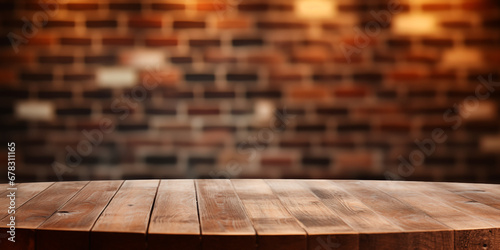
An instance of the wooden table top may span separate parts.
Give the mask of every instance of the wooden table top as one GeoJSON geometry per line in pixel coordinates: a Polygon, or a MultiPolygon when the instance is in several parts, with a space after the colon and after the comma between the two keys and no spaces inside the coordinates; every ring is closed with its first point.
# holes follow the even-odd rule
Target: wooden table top
{"type": "Polygon", "coordinates": [[[341,249],[500,249],[500,185],[455,183],[402,182],[388,181],[271,180],[148,180],[23,183],[17,186],[15,243],[9,242],[5,236],[10,218],[7,211],[10,202],[7,184],[0,184],[0,232],[4,234],[0,239],[0,249],[171,249],[180,250],[203,249],[217,250],[232,249],[298,250],[341,249]]]}

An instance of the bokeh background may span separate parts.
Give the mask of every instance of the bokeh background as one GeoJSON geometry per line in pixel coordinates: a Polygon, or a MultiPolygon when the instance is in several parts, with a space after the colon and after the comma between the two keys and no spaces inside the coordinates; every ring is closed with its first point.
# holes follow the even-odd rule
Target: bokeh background
{"type": "MultiPolygon", "coordinates": [[[[96,0],[1,1],[0,82],[0,100],[2,141],[16,142],[17,181],[158,178],[338,178],[489,182],[500,183],[500,78],[500,5],[494,0],[417,0],[411,1],[355,0],[96,0]]],[[[2,162],[7,162],[7,147],[1,147],[2,162]]]]}

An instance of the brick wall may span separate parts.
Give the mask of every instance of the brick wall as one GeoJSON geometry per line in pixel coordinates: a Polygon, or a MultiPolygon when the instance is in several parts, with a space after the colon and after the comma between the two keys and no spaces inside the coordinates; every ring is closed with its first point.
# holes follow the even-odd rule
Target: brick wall
{"type": "MultiPolygon", "coordinates": [[[[500,182],[500,78],[500,5],[494,0],[363,1],[349,0],[177,0],[61,0],[1,1],[0,99],[2,139],[16,142],[18,181],[132,178],[236,177],[251,178],[350,178],[424,180],[448,180],[500,182]]],[[[2,159],[6,158],[7,148],[2,148],[2,159]]]]}

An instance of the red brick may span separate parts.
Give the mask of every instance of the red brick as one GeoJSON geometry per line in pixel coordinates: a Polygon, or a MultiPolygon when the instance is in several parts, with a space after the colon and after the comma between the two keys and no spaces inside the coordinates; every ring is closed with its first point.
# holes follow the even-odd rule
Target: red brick
{"type": "Polygon", "coordinates": [[[334,171],[339,174],[343,175],[358,174],[374,173],[378,171],[376,164],[376,157],[374,153],[366,152],[344,152],[337,154],[337,158],[334,158],[335,162],[334,171]]]}
{"type": "Polygon", "coordinates": [[[183,4],[177,3],[152,3],[151,7],[153,10],[164,11],[185,10],[184,9],[187,7],[183,4]]]}
{"type": "Polygon", "coordinates": [[[6,68],[2,68],[1,70],[0,68],[0,82],[1,86],[9,85],[15,82],[17,75],[16,77],[16,73],[14,70],[6,68]]]}
{"type": "Polygon", "coordinates": [[[99,20],[87,20],[85,23],[87,28],[115,28],[119,25],[118,24],[117,20],[111,19],[101,19],[99,20]]]}
{"type": "Polygon", "coordinates": [[[145,70],[140,73],[141,84],[145,84],[146,87],[151,86],[174,86],[178,85],[180,78],[179,72],[174,70],[159,70],[149,71],[145,70]]]}
{"type": "Polygon", "coordinates": [[[267,167],[289,168],[293,165],[293,161],[292,157],[288,156],[280,156],[282,157],[276,156],[263,156],[260,162],[262,166],[267,167]]]}
{"type": "Polygon", "coordinates": [[[248,18],[242,17],[226,17],[228,18],[221,19],[217,21],[216,25],[218,29],[247,29],[251,28],[252,23],[251,22],[248,18]]]}
{"type": "Polygon", "coordinates": [[[60,40],[61,45],[65,45],[84,46],[90,46],[92,41],[91,40],[90,38],[80,37],[61,37],[60,40]]]}
{"type": "Polygon", "coordinates": [[[471,28],[472,26],[471,22],[466,20],[450,20],[446,21],[442,21],[440,25],[446,28],[459,29],[464,29],[471,28]]]}
{"type": "Polygon", "coordinates": [[[271,51],[265,51],[263,52],[257,52],[249,53],[249,54],[246,59],[247,62],[257,64],[277,64],[281,63],[285,60],[283,55],[279,53],[271,51]]]}
{"type": "Polygon", "coordinates": [[[236,57],[233,54],[225,53],[224,52],[220,50],[213,49],[211,50],[207,50],[204,55],[204,59],[206,62],[213,63],[236,63],[237,61],[236,57]]]}
{"type": "Polygon", "coordinates": [[[296,69],[276,69],[271,71],[269,75],[269,80],[272,81],[279,81],[277,82],[286,81],[301,81],[304,77],[302,73],[297,71],[296,69]]]}
{"type": "Polygon", "coordinates": [[[160,37],[156,36],[154,37],[150,37],[145,39],[145,42],[144,42],[146,46],[156,47],[165,46],[176,46],[178,45],[178,41],[177,37],[160,37]]]}
{"type": "Polygon", "coordinates": [[[98,10],[99,8],[99,7],[98,3],[91,3],[81,2],[79,3],[67,3],[66,5],[68,10],[76,11],[91,10],[98,10]]]}
{"type": "Polygon", "coordinates": [[[148,28],[161,28],[162,26],[162,18],[160,17],[153,17],[150,16],[146,17],[130,17],[128,21],[128,26],[131,28],[143,29],[148,28]]]}
{"type": "Polygon", "coordinates": [[[203,21],[185,20],[183,21],[179,20],[175,20],[173,23],[173,28],[176,29],[203,29],[206,27],[206,23],[203,21]]]}
{"type": "Polygon", "coordinates": [[[400,121],[382,121],[379,127],[381,131],[385,132],[394,133],[398,133],[403,132],[401,133],[406,133],[410,132],[411,126],[412,125],[408,122],[400,121]]]}
{"type": "Polygon", "coordinates": [[[309,25],[307,23],[297,22],[277,21],[260,21],[258,22],[257,23],[257,28],[267,30],[267,29],[271,30],[282,29],[286,30],[287,29],[304,29],[308,28],[309,25]]]}
{"type": "Polygon", "coordinates": [[[38,59],[39,62],[43,64],[72,64],[74,61],[74,57],[69,55],[62,55],[60,56],[40,56],[38,59]]]}
{"type": "Polygon", "coordinates": [[[135,43],[135,38],[132,36],[106,36],[102,38],[102,43],[103,45],[118,46],[133,46],[135,43]]]}
{"type": "Polygon", "coordinates": [[[195,9],[199,11],[225,11],[232,7],[229,5],[229,1],[227,1],[213,0],[215,1],[199,2],[195,5],[195,9]]]}
{"type": "Polygon", "coordinates": [[[205,106],[197,105],[192,105],[188,107],[188,115],[218,115],[220,114],[220,110],[219,107],[212,105],[203,105],[205,106]]]}
{"type": "Polygon", "coordinates": [[[309,99],[314,100],[321,99],[325,99],[329,97],[329,92],[327,88],[321,87],[310,87],[296,86],[292,88],[291,88],[289,96],[292,98],[300,100],[309,99]]]}
{"type": "Polygon", "coordinates": [[[391,72],[389,74],[390,79],[397,81],[412,81],[421,80],[425,77],[424,76],[421,71],[411,70],[407,69],[409,70],[394,70],[391,72]]]}
{"type": "Polygon", "coordinates": [[[335,88],[334,93],[335,96],[341,98],[362,98],[368,95],[368,90],[365,88],[361,87],[349,86],[341,86],[343,87],[339,87],[335,88]]]}
{"type": "Polygon", "coordinates": [[[319,64],[326,63],[329,58],[329,54],[328,51],[317,49],[311,48],[307,48],[309,49],[303,49],[294,51],[293,55],[291,60],[296,63],[317,64],[319,64]]]}
{"type": "Polygon", "coordinates": [[[52,45],[56,43],[56,38],[55,40],[54,36],[47,34],[36,34],[38,35],[34,37],[29,40],[29,46],[48,46],[52,45]]]}

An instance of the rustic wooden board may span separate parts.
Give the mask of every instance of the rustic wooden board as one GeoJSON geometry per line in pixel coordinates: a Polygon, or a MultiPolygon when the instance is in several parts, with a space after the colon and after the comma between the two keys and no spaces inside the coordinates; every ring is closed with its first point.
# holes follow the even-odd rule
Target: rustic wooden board
{"type": "Polygon", "coordinates": [[[148,231],[148,249],[152,250],[157,249],[163,249],[167,246],[172,249],[196,250],[201,248],[201,243],[200,226],[198,216],[196,193],[194,182],[193,180],[162,180],[159,186],[152,214],[148,231]]]}
{"type": "Polygon", "coordinates": [[[36,245],[38,250],[52,250],[65,249],[82,250],[90,248],[89,241],[90,235],[90,231],[97,219],[120,187],[123,181],[92,181],[70,200],[40,226],[36,230],[36,245]]]}
{"type": "MultiPolygon", "coordinates": [[[[4,183],[5,187],[0,190],[4,190],[0,195],[0,204],[9,204],[10,200],[7,196],[11,191],[15,191],[15,205],[17,210],[28,201],[53,184],[52,182],[40,182],[38,183],[22,183],[15,186],[16,190],[6,190],[12,187],[4,183]]],[[[2,209],[0,212],[0,219],[2,219],[9,214],[7,209],[2,209]]],[[[4,207],[7,208],[7,206],[4,207]]]]}
{"type": "MultiPolygon", "coordinates": [[[[43,222],[56,212],[58,208],[62,206],[87,184],[89,182],[59,182],[52,185],[26,203],[16,211],[16,242],[4,241],[0,242],[0,249],[35,249],[35,229],[39,227],[43,222]]],[[[0,221],[1,230],[5,230],[6,224],[9,223],[9,217],[6,217],[0,221]]]]}
{"type": "Polygon", "coordinates": [[[453,248],[453,230],[447,226],[430,217],[423,211],[401,201],[385,193],[379,191],[365,182],[361,181],[351,181],[347,182],[331,182],[345,190],[359,199],[377,213],[384,217],[390,222],[402,228],[405,232],[403,235],[397,235],[395,240],[395,234],[364,234],[360,240],[361,243],[367,242],[371,245],[363,245],[362,249],[385,249],[389,248],[400,249],[448,249],[453,248]]]}
{"type": "Polygon", "coordinates": [[[146,249],[146,235],[151,211],[159,183],[159,180],[126,180],[98,219],[91,231],[91,249],[146,249]]]}
{"type": "Polygon", "coordinates": [[[307,249],[306,233],[292,215],[284,207],[268,185],[262,180],[232,180],[233,187],[241,200],[249,217],[251,220],[258,236],[257,243],[259,250],[303,250],[307,249]]]}
{"type": "Polygon", "coordinates": [[[492,231],[493,227],[488,223],[480,220],[443,202],[438,199],[432,198],[420,192],[416,189],[413,189],[401,182],[369,182],[369,184],[390,195],[410,205],[423,211],[434,219],[454,229],[454,243],[456,249],[480,249],[485,245],[495,249],[500,247],[493,240],[494,235],[492,231]]]}
{"type": "MultiPolygon", "coordinates": [[[[478,224],[482,221],[491,225],[495,228],[485,231],[470,231],[465,230],[461,233],[459,232],[455,237],[457,241],[462,237],[470,238],[477,237],[482,237],[484,242],[490,242],[488,243],[483,243],[483,249],[491,245],[496,246],[500,245],[500,210],[494,208],[466,197],[461,196],[445,189],[439,188],[429,183],[415,182],[404,183],[410,188],[413,188],[430,197],[436,199],[468,214],[478,220],[478,224]],[[462,235],[469,233],[472,234],[467,237],[462,235]]],[[[472,240],[474,241],[460,243],[462,245],[475,245],[478,240],[472,240]]]]}
{"type": "Polygon", "coordinates": [[[322,203],[320,199],[315,196],[310,190],[299,181],[289,180],[269,180],[266,181],[273,191],[278,197],[287,210],[297,219],[308,234],[308,249],[312,250],[324,248],[341,249],[358,249],[358,236],[357,232],[344,222],[341,218],[322,203]]]}
{"type": "Polygon", "coordinates": [[[251,222],[246,214],[242,203],[236,194],[229,180],[196,180],[196,184],[202,239],[202,249],[207,250],[233,250],[237,245],[237,249],[244,250],[256,249],[256,234],[251,222]]]}
{"type": "Polygon", "coordinates": [[[461,183],[430,183],[429,185],[445,189],[459,195],[476,201],[481,203],[495,208],[500,209],[500,191],[498,187],[495,188],[491,185],[477,185],[461,183]]]}
{"type": "MultiPolygon", "coordinates": [[[[176,249],[191,250],[258,249],[262,250],[377,249],[500,249],[500,185],[483,184],[368,181],[328,180],[140,180],[134,181],[61,182],[57,183],[19,183],[16,195],[16,243],[11,244],[0,232],[0,249],[176,249]]],[[[0,206],[7,208],[9,201],[6,190],[0,190],[0,206]]],[[[4,210],[4,218],[0,222],[0,230],[5,230],[9,219],[4,210]]]]}

